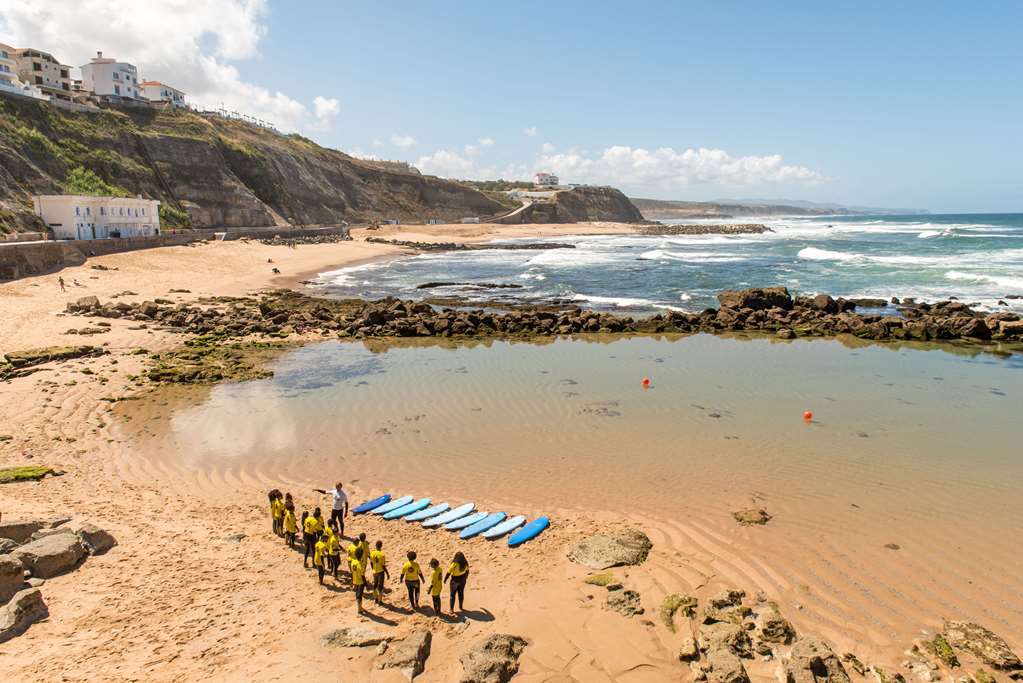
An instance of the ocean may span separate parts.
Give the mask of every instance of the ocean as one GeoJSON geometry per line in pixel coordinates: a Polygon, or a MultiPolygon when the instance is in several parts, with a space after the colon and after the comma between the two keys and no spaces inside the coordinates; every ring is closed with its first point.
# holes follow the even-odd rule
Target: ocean
{"type": "Polygon", "coordinates": [[[459,296],[474,301],[512,300],[529,303],[563,298],[591,308],[642,313],[668,309],[695,311],[717,305],[716,292],[734,288],[782,285],[799,294],[827,293],[846,297],[913,297],[923,302],[956,297],[983,310],[1022,310],[1023,282],[1023,214],[936,214],[904,216],[783,217],[673,221],[663,223],[763,223],[773,231],[756,235],[642,236],[638,235],[531,238],[518,241],[570,243],[576,247],[537,251],[489,250],[420,254],[382,263],[366,264],[321,274],[317,284],[330,296],[425,298],[459,296]],[[417,285],[436,281],[514,284],[516,289],[481,289],[458,286],[419,290],[417,285]]]}

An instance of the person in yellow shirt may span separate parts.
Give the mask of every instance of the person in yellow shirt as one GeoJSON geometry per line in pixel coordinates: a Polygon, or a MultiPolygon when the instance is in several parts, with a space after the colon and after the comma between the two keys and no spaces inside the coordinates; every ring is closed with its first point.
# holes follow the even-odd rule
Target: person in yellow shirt
{"type": "Polygon", "coordinates": [[[303,512],[303,535],[305,550],[303,562],[303,566],[306,567],[309,559],[313,554],[317,540],[317,522],[316,517],[303,512]]]}
{"type": "Polygon", "coordinates": [[[454,613],[456,597],[458,599],[459,611],[464,611],[464,593],[469,571],[469,565],[463,553],[459,551],[455,555],[444,578],[445,583],[450,579],[450,611],[454,613]]]}
{"type": "Polygon", "coordinates": [[[314,517],[316,521],[316,533],[318,538],[324,531],[325,525],[324,518],[319,507],[314,509],[313,517],[314,517]]]}
{"type": "Polygon", "coordinates": [[[327,550],[327,542],[321,537],[315,544],[314,549],[313,564],[317,571],[319,583],[322,585],[325,572],[325,557],[327,550]]]}
{"type": "Polygon", "coordinates": [[[269,500],[269,504],[272,522],[272,532],[276,535],[281,535],[280,524],[282,518],[281,495],[277,489],[273,489],[268,494],[269,500]]]}
{"type": "Polygon", "coordinates": [[[369,561],[373,576],[373,586],[374,600],[377,605],[381,604],[381,599],[384,588],[384,580],[390,576],[386,565],[386,557],[382,550],[382,541],[378,540],[375,544],[375,550],[371,551],[369,555],[369,561]]]}
{"type": "Polygon", "coordinates": [[[421,583],[424,579],[420,566],[416,561],[417,555],[414,551],[407,552],[407,561],[403,564],[401,574],[399,580],[404,581],[406,586],[411,607],[414,611],[418,611],[419,607],[419,599],[421,583]]]}
{"type": "Polygon", "coordinates": [[[288,501],[284,510],[283,521],[284,536],[289,548],[293,548],[298,529],[296,522],[293,502],[288,501]]]}
{"type": "Polygon", "coordinates": [[[442,579],[443,573],[436,558],[432,558],[429,564],[431,571],[429,582],[429,593],[432,599],[433,608],[435,615],[439,616],[442,614],[441,603],[442,579]]]}
{"type": "Polygon", "coordinates": [[[363,549],[362,561],[365,563],[367,562],[370,555],[371,550],[370,545],[366,538],[366,534],[363,532],[358,535],[358,546],[363,549]]]}
{"type": "Polygon", "coordinates": [[[362,602],[365,588],[364,568],[363,564],[365,556],[363,550],[360,546],[356,551],[356,555],[350,564],[352,576],[352,581],[355,593],[358,614],[363,614],[362,602]]]}
{"type": "Polygon", "coordinates": [[[347,563],[349,566],[349,572],[350,570],[350,565],[356,558],[357,551],[359,547],[356,539],[351,542],[347,548],[347,563]]]}
{"type": "Polygon", "coordinates": [[[338,580],[338,570],[340,566],[340,559],[341,543],[340,538],[336,530],[328,524],[326,537],[327,539],[327,548],[328,570],[332,572],[334,579],[338,580]]]}

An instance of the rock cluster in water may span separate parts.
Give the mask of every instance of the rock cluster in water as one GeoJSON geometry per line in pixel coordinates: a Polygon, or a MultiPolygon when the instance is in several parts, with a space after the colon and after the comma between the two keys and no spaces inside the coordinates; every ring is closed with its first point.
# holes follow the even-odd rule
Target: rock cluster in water
{"type": "Polygon", "coordinates": [[[477,243],[451,242],[426,242],[403,240],[394,240],[376,237],[366,237],[366,242],[375,243],[414,249],[421,251],[462,251],[495,250],[539,250],[562,249],[575,249],[576,245],[568,243],[546,242],[477,243]]]}
{"type": "Polygon", "coordinates": [[[762,224],[689,224],[667,225],[657,223],[639,228],[640,234],[656,236],[701,235],[714,234],[737,235],[746,234],[760,234],[774,230],[762,224]]]}

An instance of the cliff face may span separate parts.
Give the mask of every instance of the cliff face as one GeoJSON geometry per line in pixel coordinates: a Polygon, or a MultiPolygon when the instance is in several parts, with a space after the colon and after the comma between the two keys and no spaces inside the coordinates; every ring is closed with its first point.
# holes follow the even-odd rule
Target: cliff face
{"type": "Polygon", "coordinates": [[[77,166],[92,172],[113,191],[162,200],[164,225],[200,227],[250,227],[276,225],[324,225],[395,218],[457,220],[464,216],[494,215],[507,209],[472,188],[394,165],[364,162],[296,135],[283,136],[243,122],[182,112],[108,110],[97,114],[71,113],[38,103],[0,95],[0,232],[42,229],[31,210],[31,194],[64,193],[69,175],[77,166]]]}
{"type": "Polygon", "coordinates": [[[569,223],[593,221],[632,223],[645,221],[640,212],[621,191],[610,187],[579,187],[571,190],[559,191],[549,200],[536,200],[531,204],[496,219],[499,223],[569,223]]]}

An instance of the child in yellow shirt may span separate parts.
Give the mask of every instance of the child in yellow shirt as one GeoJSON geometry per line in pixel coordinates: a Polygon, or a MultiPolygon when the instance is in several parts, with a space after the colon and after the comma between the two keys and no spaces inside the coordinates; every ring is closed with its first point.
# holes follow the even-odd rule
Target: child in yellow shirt
{"type": "Polygon", "coordinates": [[[356,551],[355,557],[350,564],[352,579],[357,606],[357,612],[362,615],[363,611],[362,602],[365,588],[364,567],[363,563],[365,556],[362,548],[360,546],[356,551]]]}
{"type": "Polygon", "coordinates": [[[327,544],[323,537],[315,543],[314,549],[313,564],[317,571],[319,583],[322,585],[325,572],[324,559],[327,549],[327,544]]]}
{"type": "Polygon", "coordinates": [[[390,576],[386,565],[386,557],[382,550],[382,541],[378,540],[375,544],[376,549],[369,553],[369,560],[373,575],[373,587],[374,599],[376,604],[381,604],[381,598],[384,588],[384,580],[390,576]]]}
{"type": "Polygon", "coordinates": [[[289,548],[293,548],[298,529],[295,516],[294,505],[290,500],[286,505],[283,517],[283,527],[285,540],[289,548]]]}
{"type": "Polygon", "coordinates": [[[436,558],[432,558],[429,564],[431,571],[429,582],[429,593],[431,597],[435,615],[439,616],[442,614],[441,605],[441,595],[443,580],[443,573],[436,558]]]}

